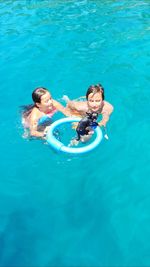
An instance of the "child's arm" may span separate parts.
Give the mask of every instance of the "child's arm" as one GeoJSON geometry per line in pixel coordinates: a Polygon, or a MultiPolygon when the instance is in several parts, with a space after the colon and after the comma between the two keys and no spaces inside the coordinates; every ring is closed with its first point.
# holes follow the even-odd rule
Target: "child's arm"
{"type": "Polygon", "coordinates": [[[30,135],[34,137],[38,137],[43,138],[45,136],[45,132],[43,130],[42,132],[38,131],[38,121],[40,117],[39,116],[37,112],[33,112],[35,113],[31,114],[29,125],[30,133],[30,135]]]}
{"type": "MultiPolygon", "coordinates": [[[[63,100],[65,100],[67,104],[67,107],[71,110],[77,111],[78,112],[82,112],[87,111],[87,105],[86,101],[78,101],[70,100],[68,96],[66,95],[64,95],[63,98],[63,100]]],[[[82,98],[86,98],[84,97],[79,97],[82,98]]]]}
{"type": "Polygon", "coordinates": [[[58,102],[59,101],[53,100],[53,104],[56,109],[61,112],[66,116],[71,116],[72,115],[70,111],[67,107],[65,107],[58,102]]]}
{"type": "Polygon", "coordinates": [[[86,112],[87,110],[87,103],[84,101],[79,101],[81,102],[75,101],[69,101],[67,104],[67,105],[71,110],[75,110],[79,112],[86,112]]]}
{"type": "Polygon", "coordinates": [[[45,132],[41,132],[37,130],[37,127],[38,125],[36,121],[32,121],[30,125],[30,135],[34,137],[39,137],[43,138],[45,136],[45,132]]]}
{"type": "Polygon", "coordinates": [[[112,113],[114,108],[113,107],[111,104],[105,101],[104,104],[104,106],[101,113],[102,115],[102,120],[97,124],[100,126],[104,126],[104,128],[109,120],[109,118],[111,114],[112,113]]]}

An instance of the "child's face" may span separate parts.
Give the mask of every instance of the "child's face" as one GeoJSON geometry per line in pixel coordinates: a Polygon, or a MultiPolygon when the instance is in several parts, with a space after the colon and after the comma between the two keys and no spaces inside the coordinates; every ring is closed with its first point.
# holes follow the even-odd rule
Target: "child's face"
{"type": "Polygon", "coordinates": [[[102,94],[99,92],[94,94],[92,93],[88,95],[88,101],[87,99],[88,104],[88,108],[89,107],[91,111],[96,112],[100,109],[103,99],[102,101],[102,94]]]}
{"type": "Polygon", "coordinates": [[[40,102],[39,107],[46,111],[49,110],[51,110],[53,107],[53,101],[51,96],[49,92],[46,92],[41,98],[41,104],[40,102]]]}

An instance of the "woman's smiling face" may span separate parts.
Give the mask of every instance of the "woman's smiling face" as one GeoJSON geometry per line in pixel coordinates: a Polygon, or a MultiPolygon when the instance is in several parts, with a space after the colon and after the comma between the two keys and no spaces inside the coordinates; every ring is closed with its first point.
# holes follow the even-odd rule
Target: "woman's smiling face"
{"type": "Polygon", "coordinates": [[[91,93],[88,95],[88,99],[87,101],[89,109],[94,112],[98,112],[101,106],[102,102],[103,101],[101,92],[99,92],[95,93],[96,94],[91,93]]]}

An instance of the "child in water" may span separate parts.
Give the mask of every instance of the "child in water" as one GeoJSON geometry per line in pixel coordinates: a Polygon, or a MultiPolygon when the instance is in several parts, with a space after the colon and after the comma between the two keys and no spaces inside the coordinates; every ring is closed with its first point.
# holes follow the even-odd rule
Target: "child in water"
{"type": "Polygon", "coordinates": [[[60,103],[53,99],[50,93],[46,88],[42,87],[37,87],[32,93],[32,97],[34,104],[32,105],[25,106],[23,111],[22,118],[22,122],[25,128],[30,130],[29,131],[30,136],[43,138],[46,136],[47,128],[52,122],[52,116],[58,111],[62,112],[64,115],[68,116],[71,114],[68,110],[67,108],[63,107],[60,103]]]}
{"type": "MultiPolygon", "coordinates": [[[[102,119],[98,122],[98,124],[101,128],[102,125],[106,130],[106,125],[112,112],[113,112],[113,106],[108,102],[104,100],[104,89],[101,84],[96,84],[98,85],[91,85],[88,89],[86,93],[86,101],[72,101],[66,96],[63,97],[64,100],[66,100],[68,109],[71,111],[69,112],[77,112],[78,114],[78,116],[85,117],[87,113],[92,113],[94,112],[99,114],[97,115],[102,115],[102,119]]],[[[108,140],[108,137],[106,133],[105,136],[108,140]]]]}

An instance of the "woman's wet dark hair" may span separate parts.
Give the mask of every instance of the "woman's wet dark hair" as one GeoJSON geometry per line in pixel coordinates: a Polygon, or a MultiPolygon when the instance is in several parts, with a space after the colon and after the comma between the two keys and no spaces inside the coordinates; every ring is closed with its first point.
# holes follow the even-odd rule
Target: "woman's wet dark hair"
{"type": "Polygon", "coordinates": [[[96,84],[98,85],[91,85],[88,89],[86,95],[86,99],[88,100],[89,93],[90,95],[92,92],[93,95],[100,92],[102,95],[102,100],[104,100],[104,89],[101,84],[96,84]]]}
{"type": "Polygon", "coordinates": [[[35,104],[36,103],[41,103],[41,98],[48,90],[46,88],[42,87],[39,87],[35,89],[32,93],[32,98],[35,104]]]}

